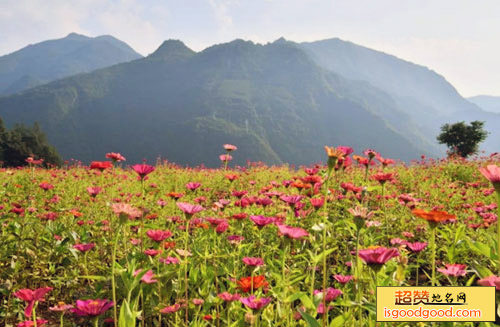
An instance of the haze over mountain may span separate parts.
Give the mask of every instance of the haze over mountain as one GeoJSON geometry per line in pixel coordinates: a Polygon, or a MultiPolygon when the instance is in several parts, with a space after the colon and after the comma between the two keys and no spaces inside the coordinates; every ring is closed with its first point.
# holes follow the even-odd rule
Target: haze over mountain
{"type": "Polygon", "coordinates": [[[96,69],[139,58],[142,57],[125,43],[111,36],[105,35],[94,38],[72,33],[64,38],[46,41],[25,47],[15,52],[0,57],[0,95],[11,94],[61,78],[80,73],[89,72],[96,69]]]}
{"type": "Polygon", "coordinates": [[[421,136],[430,144],[435,144],[441,126],[445,123],[451,123],[459,121],[481,120],[486,122],[485,127],[491,133],[482,146],[484,150],[491,152],[499,151],[498,146],[500,142],[500,132],[497,124],[500,120],[500,116],[488,113],[481,109],[476,105],[464,99],[444,77],[426,67],[409,62],[388,54],[335,38],[320,41],[300,43],[300,46],[306,50],[315,60],[318,64],[349,79],[365,81],[389,94],[401,110],[408,114],[417,126],[421,136]]]}
{"type": "Polygon", "coordinates": [[[0,113],[6,123],[39,121],[53,143],[65,158],[73,157],[87,161],[102,158],[107,151],[120,151],[132,162],[146,158],[151,161],[160,155],[178,163],[194,165],[202,163],[213,166],[220,165],[218,157],[222,150],[221,145],[228,142],[238,145],[239,151],[234,155],[236,163],[244,164],[247,159],[276,163],[305,164],[325,159],[323,144],[347,144],[360,151],[368,147],[375,148],[385,156],[408,160],[423,154],[432,154],[413,132],[415,128],[407,114],[399,109],[389,95],[364,82],[351,81],[319,67],[307,53],[293,43],[281,40],[264,46],[240,40],[214,46],[197,53],[189,49],[180,41],[168,40],[148,57],[56,81],[13,96],[0,98],[0,113]],[[406,135],[399,133],[393,124],[395,120],[408,127],[406,135]]]}
{"type": "Polygon", "coordinates": [[[489,112],[496,113],[500,113],[500,96],[479,95],[477,96],[467,98],[469,101],[477,105],[484,110],[489,112]]]}

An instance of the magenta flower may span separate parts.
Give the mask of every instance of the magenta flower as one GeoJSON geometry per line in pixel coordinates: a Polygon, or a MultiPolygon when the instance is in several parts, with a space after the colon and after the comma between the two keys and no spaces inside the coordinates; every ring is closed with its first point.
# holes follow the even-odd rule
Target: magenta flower
{"type": "Polygon", "coordinates": [[[148,230],[146,233],[147,236],[152,240],[156,242],[160,242],[172,236],[172,232],[168,230],[148,230]]]}
{"type": "Polygon", "coordinates": [[[39,184],[39,187],[46,191],[47,191],[54,188],[55,187],[51,184],[47,182],[43,182],[39,184]]]}
{"type": "Polygon", "coordinates": [[[156,169],[152,166],[145,164],[137,164],[133,166],[132,165],[132,169],[139,175],[142,180],[149,174],[155,170],[156,169]]]}
{"type": "Polygon", "coordinates": [[[30,317],[32,312],[33,307],[36,302],[43,302],[45,295],[53,289],[50,287],[42,287],[44,288],[39,288],[35,290],[26,289],[22,289],[15,292],[14,296],[28,303],[27,307],[26,307],[24,312],[26,317],[30,317]]]}
{"type": "Polygon", "coordinates": [[[256,298],[256,297],[252,295],[250,296],[245,298],[245,297],[239,299],[241,303],[242,303],[249,308],[253,309],[254,310],[258,310],[264,307],[271,302],[272,298],[256,298]]]}
{"type": "Polygon", "coordinates": [[[245,257],[241,260],[247,265],[252,266],[259,266],[264,265],[264,262],[262,258],[254,257],[245,257]]]}
{"type": "Polygon", "coordinates": [[[281,234],[293,239],[298,239],[309,236],[309,233],[305,230],[301,228],[297,227],[293,227],[278,223],[276,224],[279,230],[279,234],[281,234]]]}
{"type": "Polygon", "coordinates": [[[416,253],[423,251],[427,246],[427,242],[412,242],[414,243],[408,242],[403,243],[412,251],[416,253]]]}
{"type": "Polygon", "coordinates": [[[77,300],[75,308],[71,309],[72,312],[79,316],[87,316],[94,317],[98,316],[102,314],[114,306],[114,302],[104,299],[97,299],[93,300],[91,299],[89,300],[77,300]]]}
{"type": "Polygon", "coordinates": [[[271,224],[275,222],[275,218],[273,217],[267,217],[259,215],[255,216],[250,216],[250,220],[252,220],[252,222],[260,228],[261,228],[267,225],[271,224]]]}
{"type": "Polygon", "coordinates": [[[232,244],[238,244],[244,240],[245,238],[243,236],[237,235],[229,235],[227,238],[228,241],[232,244]]]}
{"type": "Polygon", "coordinates": [[[335,280],[341,284],[346,284],[353,279],[353,276],[351,275],[343,275],[337,274],[335,275],[334,276],[335,280]]]}
{"type": "Polygon", "coordinates": [[[400,255],[398,249],[394,248],[377,247],[375,248],[363,249],[358,252],[360,258],[366,263],[371,266],[377,267],[382,265],[392,258],[400,255]]]}
{"type": "Polygon", "coordinates": [[[227,292],[224,292],[217,295],[217,296],[224,301],[229,302],[235,301],[240,299],[240,295],[238,294],[231,294],[227,292]]]}
{"type": "Polygon", "coordinates": [[[160,250],[150,249],[146,249],[145,251],[144,249],[144,254],[148,255],[149,256],[153,257],[161,253],[161,251],[160,250]]]}
{"type": "MultiPolygon", "coordinates": [[[[327,288],[325,298],[325,302],[328,302],[326,303],[333,301],[338,297],[343,294],[342,291],[334,288],[329,287],[331,288],[327,288]]],[[[323,290],[314,290],[313,294],[315,295],[324,293],[323,290]]]]}
{"type": "Polygon", "coordinates": [[[344,153],[344,156],[347,156],[353,153],[354,151],[355,150],[351,147],[345,146],[339,146],[336,148],[344,153]]]}
{"type": "Polygon", "coordinates": [[[466,274],[465,268],[468,267],[464,264],[445,264],[446,268],[441,268],[437,269],[438,271],[447,276],[451,276],[456,277],[467,275],[466,274]]]}
{"type": "Polygon", "coordinates": [[[72,247],[81,252],[86,252],[94,248],[97,245],[94,243],[81,243],[79,244],[72,245],[74,246],[72,247]]]}
{"type": "Polygon", "coordinates": [[[298,203],[305,197],[301,195],[282,195],[280,198],[281,200],[291,206],[295,206],[298,203]]]}
{"type": "Polygon", "coordinates": [[[494,286],[496,287],[496,291],[500,291],[500,277],[493,275],[479,280],[478,283],[479,285],[484,286],[494,286]]]}
{"type": "Polygon", "coordinates": [[[192,191],[196,190],[197,189],[201,186],[201,183],[190,182],[186,184],[186,188],[187,188],[192,191]]]}
{"type": "Polygon", "coordinates": [[[176,204],[184,213],[190,217],[195,214],[204,210],[204,208],[203,207],[199,205],[195,205],[187,203],[181,202],[177,202],[176,204]]]}
{"type": "MultiPolygon", "coordinates": [[[[156,281],[158,280],[154,279],[154,274],[152,270],[148,270],[141,278],[141,281],[147,284],[150,284],[158,282],[156,281]]],[[[142,269],[138,269],[133,273],[134,277],[135,277],[142,272],[142,269]]]]}

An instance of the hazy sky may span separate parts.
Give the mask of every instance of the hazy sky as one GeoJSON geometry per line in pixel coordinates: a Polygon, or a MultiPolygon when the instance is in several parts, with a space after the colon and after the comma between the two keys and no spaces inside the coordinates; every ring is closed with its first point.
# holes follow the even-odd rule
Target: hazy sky
{"type": "Polygon", "coordinates": [[[71,32],[75,32],[91,36],[110,34],[126,42],[143,55],[151,53],[167,38],[179,39],[195,50],[201,50],[215,43],[222,43],[238,38],[246,39],[261,43],[272,41],[282,36],[293,41],[309,41],[336,37],[396,55],[404,59],[427,66],[441,74],[456,87],[463,96],[470,96],[480,94],[500,95],[500,0],[228,0],[0,0],[0,55],[7,54],[28,44],[61,37],[71,32]]]}

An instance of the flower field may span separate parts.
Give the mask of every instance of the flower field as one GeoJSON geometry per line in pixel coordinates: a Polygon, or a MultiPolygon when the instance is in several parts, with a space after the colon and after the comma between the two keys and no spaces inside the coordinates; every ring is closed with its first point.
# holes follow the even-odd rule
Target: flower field
{"type": "MultiPolygon", "coordinates": [[[[250,162],[246,167],[235,167],[229,163],[238,152],[235,146],[225,145],[226,153],[220,156],[222,166],[218,169],[180,167],[166,162],[154,165],[128,163],[121,154],[109,153],[106,161],[97,161],[88,166],[71,163],[59,168],[42,168],[40,161],[29,158],[27,168],[1,168],[0,239],[0,326],[375,326],[375,286],[453,285],[458,286],[495,286],[500,290],[499,229],[496,224],[500,197],[500,157],[496,155],[471,160],[457,159],[436,160],[424,159],[406,164],[382,157],[372,149],[356,154],[348,147],[326,147],[325,164],[293,168],[288,166],[272,167],[250,162]]],[[[411,326],[407,323],[391,323],[391,326],[411,326]]],[[[493,323],[482,323],[478,326],[493,326],[493,323]]]]}

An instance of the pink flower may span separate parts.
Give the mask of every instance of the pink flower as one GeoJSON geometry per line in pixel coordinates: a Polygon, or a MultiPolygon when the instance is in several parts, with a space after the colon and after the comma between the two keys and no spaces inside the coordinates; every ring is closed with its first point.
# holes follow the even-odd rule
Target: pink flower
{"type": "Polygon", "coordinates": [[[113,212],[119,216],[123,215],[128,216],[129,219],[133,219],[141,217],[142,215],[141,211],[139,209],[135,208],[128,204],[120,203],[115,203],[111,205],[113,212]]]}
{"type": "Polygon", "coordinates": [[[58,304],[56,306],[50,307],[49,308],[50,311],[59,312],[63,312],[73,308],[75,306],[68,304],[63,303],[65,302],[58,302],[58,304]]]}
{"type": "Polygon", "coordinates": [[[244,240],[245,238],[243,236],[237,235],[229,235],[228,237],[227,235],[227,240],[232,244],[238,244],[244,240]]]}
{"type": "Polygon", "coordinates": [[[305,196],[299,195],[283,195],[279,198],[284,202],[285,202],[291,206],[294,206],[301,201],[304,197],[305,196]]]}
{"type": "Polygon", "coordinates": [[[240,295],[238,294],[231,294],[227,292],[224,292],[217,295],[217,296],[224,301],[231,302],[231,301],[235,301],[240,299],[240,295]]]}
{"type": "Polygon", "coordinates": [[[168,230],[148,230],[146,233],[147,236],[152,240],[156,242],[160,242],[172,236],[172,232],[168,230]]]}
{"type": "Polygon", "coordinates": [[[436,269],[440,272],[447,276],[452,276],[457,277],[466,275],[466,273],[465,268],[468,267],[464,264],[445,264],[446,268],[442,268],[436,269]]]}
{"type": "MultiPolygon", "coordinates": [[[[156,281],[158,280],[154,279],[153,280],[154,274],[152,270],[148,270],[141,278],[141,281],[147,284],[150,284],[158,282],[156,281]]],[[[136,276],[142,272],[142,269],[139,269],[135,271],[133,275],[136,276]]]]}
{"type": "Polygon", "coordinates": [[[161,258],[158,260],[162,263],[167,264],[179,264],[180,260],[175,257],[172,257],[170,256],[165,258],[161,258]]]}
{"type": "Polygon", "coordinates": [[[367,249],[359,250],[359,257],[369,265],[380,266],[384,264],[389,260],[394,257],[399,256],[399,251],[395,248],[375,247],[377,248],[371,248],[367,249]]]}
{"type": "Polygon", "coordinates": [[[88,186],[87,191],[91,197],[96,197],[100,192],[101,194],[102,189],[101,187],[89,187],[88,186]]]}
{"type": "Polygon", "coordinates": [[[353,279],[353,276],[351,275],[343,275],[337,274],[333,276],[340,284],[346,284],[353,279]]]}
{"type": "Polygon", "coordinates": [[[245,257],[241,260],[247,265],[252,266],[259,266],[264,265],[264,262],[262,258],[254,257],[245,257]]]}
{"type": "Polygon", "coordinates": [[[160,250],[150,249],[146,249],[145,251],[144,249],[144,254],[148,255],[149,256],[153,257],[161,253],[161,251],[160,250]]]}
{"type": "Polygon", "coordinates": [[[124,160],[126,160],[124,156],[123,156],[119,153],[110,152],[105,155],[106,158],[110,159],[114,162],[126,161],[124,160]]]}
{"type": "Polygon", "coordinates": [[[197,189],[201,186],[201,183],[190,182],[186,184],[186,188],[187,188],[192,191],[196,190],[197,189]]]}
{"type": "Polygon", "coordinates": [[[227,220],[224,220],[216,226],[216,232],[220,234],[220,233],[224,233],[229,227],[229,222],[228,224],[227,220]]]}
{"type": "Polygon", "coordinates": [[[495,188],[497,192],[500,192],[500,167],[496,165],[488,165],[487,167],[483,167],[479,168],[479,171],[492,183],[495,188]]]}
{"type": "Polygon", "coordinates": [[[311,204],[316,210],[323,206],[324,202],[324,198],[322,197],[318,198],[311,198],[310,201],[311,204]]]}
{"type": "Polygon", "coordinates": [[[55,187],[51,184],[47,182],[43,182],[39,184],[39,187],[46,191],[54,188],[55,187]]]}
{"type": "Polygon", "coordinates": [[[405,242],[405,245],[412,251],[416,253],[420,252],[426,248],[427,246],[427,242],[412,242],[414,243],[409,242],[405,242]]]}
{"type": "Polygon", "coordinates": [[[369,158],[369,160],[371,160],[377,156],[379,156],[379,152],[378,154],[375,150],[369,149],[367,149],[363,151],[363,154],[369,158]]]}
{"type": "Polygon", "coordinates": [[[223,162],[228,162],[232,160],[234,158],[231,155],[227,154],[223,154],[219,156],[219,159],[223,162]]]}
{"type": "Polygon", "coordinates": [[[94,317],[98,316],[102,314],[111,308],[114,304],[113,302],[105,299],[97,299],[93,300],[92,299],[88,300],[76,300],[76,308],[71,309],[72,312],[79,316],[87,316],[94,317]]]}
{"type": "Polygon", "coordinates": [[[500,291],[500,277],[493,275],[479,280],[478,283],[479,285],[484,286],[494,286],[496,287],[496,291],[500,291]]]}
{"type": "Polygon", "coordinates": [[[237,150],[237,147],[235,145],[229,144],[224,144],[223,146],[225,150],[229,152],[237,150]]]}
{"type": "Polygon", "coordinates": [[[201,305],[205,302],[204,301],[203,299],[194,298],[193,300],[192,298],[192,303],[197,306],[201,305]]]}
{"type": "Polygon", "coordinates": [[[393,173],[387,173],[379,172],[371,176],[372,178],[373,179],[377,181],[381,184],[385,184],[386,182],[394,180],[393,173]]]}
{"type": "Polygon", "coordinates": [[[180,304],[176,303],[176,304],[169,306],[167,306],[160,310],[160,313],[164,314],[168,314],[177,312],[181,307],[180,304]]]}
{"type": "Polygon", "coordinates": [[[24,312],[26,317],[30,317],[32,312],[33,307],[35,303],[36,302],[40,302],[44,301],[44,298],[47,293],[53,289],[50,287],[42,287],[44,288],[39,288],[35,290],[25,289],[18,290],[18,291],[14,293],[14,296],[24,301],[28,302],[28,304],[24,312]]]}
{"type": "Polygon", "coordinates": [[[298,239],[309,236],[309,233],[305,230],[301,228],[297,227],[293,227],[282,224],[276,224],[279,230],[279,233],[293,239],[298,239]]]}
{"type": "Polygon", "coordinates": [[[97,245],[94,243],[82,243],[80,244],[76,244],[72,247],[74,248],[81,252],[86,252],[94,248],[97,245]]]}
{"type": "MultiPolygon", "coordinates": [[[[334,288],[331,288],[331,287],[326,289],[325,301],[328,302],[334,301],[336,298],[343,294],[342,291],[334,288]]],[[[324,293],[324,291],[322,290],[314,290],[313,294],[315,295],[324,293]]]]}
{"type": "Polygon", "coordinates": [[[250,216],[250,220],[252,220],[252,222],[260,228],[261,228],[267,225],[275,222],[275,218],[273,217],[267,217],[259,215],[257,216],[250,216]]]}
{"type": "Polygon", "coordinates": [[[132,169],[139,175],[142,180],[149,174],[155,170],[156,169],[152,166],[145,164],[137,164],[133,166],[132,165],[132,169]]]}
{"type": "Polygon", "coordinates": [[[187,203],[181,202],[176,202],[177,206],[187,215],[190,217],[191,216],[195,214],[204,210],[204,208],[203,207],[199,205],[195,205],[187,203]]]}
{"type": "Polygon", "coordinates": [[[272,298],[256,298],[256,297],[252,295],[250,296],[245,298],[245,297],[239,299],[241,303],[242,303],[249,308],[253,309],[254,310],[258,310],[264,307],[271,302],[272,298]]]}

